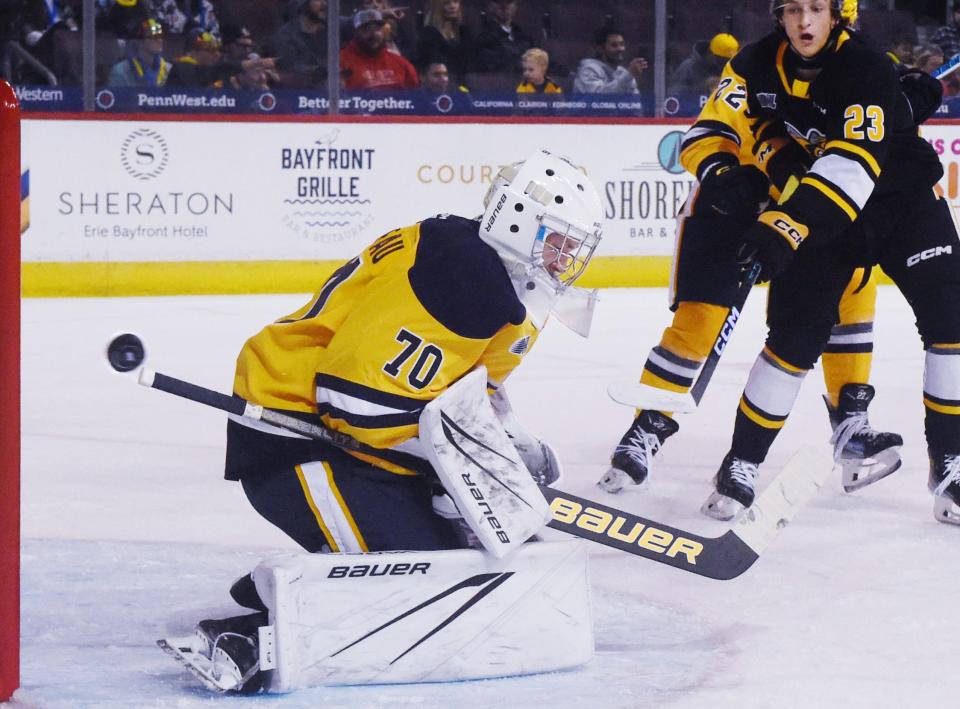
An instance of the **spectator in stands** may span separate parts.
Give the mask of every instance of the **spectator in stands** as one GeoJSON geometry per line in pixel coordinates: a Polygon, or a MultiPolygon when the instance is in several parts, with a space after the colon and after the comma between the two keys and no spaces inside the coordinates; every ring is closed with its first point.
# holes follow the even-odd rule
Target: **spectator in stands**
{"type": "Polygon", "coordinates": [[[534,46],[534,40],[514,20],[518,8],[519,0],[490,0],[482,28],[476,40],[476,53],[474,70],[481,72],[497,72],[511,75],[520,69],[520,59],[524,52],[534,46]]]}
{"type": "Polygon", "coordinates": [[[130,56],[111,67],[108,84],[113,87],[159,87],[165,85],[171,72],[172,64],[162,56],[164,49],[164,31],[161,23],[153,19],[142,21],[138,34],[138,38],[130,43],[130,56]]]}
{"type": "MultiPolygon", "coordinates": [[[[361,0],[358,9],[372,9],[380,11],[384,20],[384,32],[387,50],[405,57],[412,55],[416,48],[404,26],[401,21],[405,16],[407,7],[394,7],[391,0],[361,0]]],[[[348,33],[347,41],[352,38],[352,28],[350,22],[347,22],[348,33]]]]}
{"type": "Polygon", "coordinates": [[[900,35],[894,38],[889,51],[900,63],[909,66],[913,66],[915,62],[914,53],[914,43],[912,37],[900,35]]]}
{"type": "Polygon", "coordinates": [[[449,86],[450,82],[448,69],[444,63],[440,62],[431,62],[423,66],[420,73],[420,83],[423,90],[430,93],[439,94],[445,94],[449,92],[449,86]]]}
{"type": "Polygon", "coordinates": [[[228,23],[221,26],[221,39],[222,43],[221,52],[222,61],[227,62],[239,63],[249,58],[255,50],[255,45],[252,32],[245,26],[228,23]]]}
{"type": "Polygon", "coordinates": [[[21,10],[19,18],[21,32],[24,46],[28,48],[36,47],[53,28],[59,24],[64,25],[69,31],[76,31],[79,26],[79,18],[81,9],[72,2],[62,2],[42,0],[28,0],[21,4],[21,10]]]}
{"type": "Polygon", "coordinates": [[[340,52],[340,61],[344,87],[349,90],[384,90],[411,89],[420,86],[416,70],[410,62],[401,56],[387,51],[383,31],[383,16],[378,10],[360,10],[353,17],[354,37],[340,52]]]}
{"type": "Polygon", "coordinates": [[[222,78],[220,43],[218,39],[210,33],[198,28],[188,31],[185,47],[186,53],[173,61],[174,66],[168,84],[185,87],[200,88],[210,86],[222,78]]]}
{"type": "Polygon", "coordinates": [[[701,41],[694,43],[690,56],[680,63],[672,74],[668,83],[668,93],[673,96],[683,96],[699,94],[708,78],[720,75],[724,64],[736,54],[739,49],[739,43],[735,37],[726,33],[719,33],[708,41],[701,41]]]}
{"type": "Polygon", "coordinates": [[[523,79],[516,89],[517,93],[563,94],[562,88],[546,75],[549,65],[549,56],[547,52],[538,48],[531,48],[524,53],[521,58],[523,79]]]}
{"type": "MultiPolygon", "coordinates": [[[[12,39],[19,39],[23,48],[49,72],[42,71],[41,67],[29,61],[20,62],[17,80],[23,83],[45,83],[50,80],[51,72],[60,83],[77,84],[81,81],[82,54],[78,30],[82,14],[81,0],[28,0],[10,4],[19,7],[19,14],[14,17],[19,31],[12,39]]],[[[0,43],[0,54],[5,49],[4,45],[0,43]]]]}
{"type": "Polygon", "coordinates": [[[468,26],[464,22],[462,0],[429,0],[417,49],[417,56],[420,64],[443,63],[451,70],[456,80],[463,81],[468,71],[474,50],[474,39],[468,26]]]}
{"type": "Polygon", "coordinates": [[[153,9],[150,0],[117,0],[107,9],[105,17],[98,19],[98,27],[111,30],[120,40],[137,39],[142,23],[151,18],[153,9]]]}
{"type": "Polygon", "coordinates": [[[327,78],[327,0],[294,0],[294,16],[280,27],[277,31],[265,44],[266,54],[277,59],[277,67],[282,85],[286,87],[300,88],[317,86],[327,78]]]}
{"type": "Polygon", "coordinates": [[[951,20],[945,25],[940,27],[935,33],[932,40],[933,43],[939,46],[945,58],[948,59],[956,54],[960,53],[960,3],[954,3],[951,20]]]}
{"type": "Polygon", "coordinates": [[[625,38],[619,29],[606,25],[595,34],[595,58],[584,58],[578,65],[573,87],[574,93],[603,94],[634,94],[639,93],[637,82],[648,65],[646,58],[638,57],[631,60],[625,68],[622,64],[626,50],[625,38]]]}
{"type": "Polygon", "coordinates": [[[212,88],[224,88],[265,89],[280,83],[276,68],[276,58],[262,58],[254,51],[255,47],[251,32],[245,27],[226,23],[222,27],[223,44],[219,63],[216,68],[217,77],[212,88]]]}
{"type": "Polygon", "coordinates": [[[915,67],[929,74],[930,74],[944,63],[945,58],[940,48],[934,45],[921,45],[916,48],[914,55],[915,67]]]}
{"type": "Polygon", "coordinates": [[[221,32],[220,26],[216,11],[210,0],[154,0],[154,17],[164,23],[169,31],[176,34],[181,34],[192,29],[199,29],[210,34],[219,41],[221,32]]]}

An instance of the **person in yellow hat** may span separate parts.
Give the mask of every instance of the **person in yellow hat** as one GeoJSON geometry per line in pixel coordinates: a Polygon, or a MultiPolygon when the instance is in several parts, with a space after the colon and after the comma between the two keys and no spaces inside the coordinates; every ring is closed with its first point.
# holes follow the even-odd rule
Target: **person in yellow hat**
{"type": "Polygon", "coordinates": [[[696,42],[691,51],[691,55],[678,65],[670,77],[668,84],[668,94],[679,97],[690,95],[699,95],[710,77],[719,77],[725,63],[739,51],[739,42],[733,35],[721,32],[708,41],[696,42]]]}

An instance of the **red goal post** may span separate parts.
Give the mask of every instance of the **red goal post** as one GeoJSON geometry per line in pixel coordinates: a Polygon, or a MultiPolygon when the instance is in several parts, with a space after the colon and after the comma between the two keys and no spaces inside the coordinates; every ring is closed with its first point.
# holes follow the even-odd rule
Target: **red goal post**
{"type": "Polygon", "coordinates": [[[0,372],[0,518],[0,702],[10,698],[19,685],[20,647],[20,244],[21,216],[20,114],[16,94],[7,82],[0,78],[0,372]]]}

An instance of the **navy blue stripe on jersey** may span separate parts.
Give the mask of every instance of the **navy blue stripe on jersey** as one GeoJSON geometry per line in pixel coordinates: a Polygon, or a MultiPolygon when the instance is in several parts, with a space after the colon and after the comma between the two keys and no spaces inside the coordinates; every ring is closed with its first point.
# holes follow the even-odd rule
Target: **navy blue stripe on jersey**
{"type": "Polygon", "coordinates": [[[319,416],[327,415],[332,418],[341,420],[354,427],[369,429],[379,429],[413,425],[418,423],[421,412],[420,410],[393,414],[367,415],[356,413],[339,408],[327,403],[318,403],[317,412],[319,416]]]}
{"type": "Polygon", "coordinates": [[[338,268],[328,279],[318,294],[316,299],[309,309],[307,313],[299,318],[280,320],[279,323],[290,323],[315,317],[321,312],[327,301],[336,288],[349,278],[359,267],[361,262],[359,257],[355,257],[338,268]]]}
{"type": "Polygon", "coordinates": [[[777,423],[785,421],[789,415],[775,415],[765,411],[756,405],[744,394],[742,397],[743,401],[751,411],[755,412],[760,417],[772,423],[777,423]]]}
{"type": "Polygon", "coordinates": [[[428,401],[385,392],[331,375],[322,373],[318,373],[315,377],[315,384],[318,391],[325,390],[335,394],[340,394],[379,406],[402,411],[419,411],[428,401]]]}
{"type": "Polygon", "coordinates": [[[673,384],[687,388],[691,387],[693,383],[693,377],[685,377],[665,369],[652,362],[648,359],[644,365],[644,369],[664,380],[673,384]]]}
{"type": "Polygon", "coordinates": [[[926,350],[930,353],[938,355],[960,355],[960,348],[939,347],[935,345],[930,347],[926,350]]]}
{"type": "MultiPolygon", "coordinates": [[[[408,272],[409,282],[414,293],[427,312],[447,329],[462,337],[473,339],[489,339],[507,324],[521,325],[526,317],[526,310],[518,298],[503,263],[495,250],[479,238],[479,222],[461,217],[450,215],[424,220],[419,226],[419,240],[415,262],[408,272]]],[[[512,206],[502,218],[509,222],[512,206]]]]}
{"type": "Polygon", "coordinates": [[[741,145],[741,139],[738,133],[731,127],[721,121],[709,120],[702,120],[696,122],[684,135],[681,144],[681,150],[685,150],[697,142],[707,138],[722,137],[732,141],[739,146],[741,145]]]}

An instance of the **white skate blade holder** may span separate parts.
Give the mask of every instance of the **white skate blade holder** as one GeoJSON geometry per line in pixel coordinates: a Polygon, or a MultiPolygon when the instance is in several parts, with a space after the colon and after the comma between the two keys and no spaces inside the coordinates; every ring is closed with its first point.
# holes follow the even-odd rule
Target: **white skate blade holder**
{"type": "Polygon", "coordinates": [[[175,659],[207,688],[218,693],[224,693],[236,689],[238,678],[228,674],[220,674],[216,672],[214,662],[200,652],[198,648],[191,643],[192,638],[164,638],[157,641],[157,645],[165,652],[175,659]]]}
{"type": "Polygon", "coordinates": [[[960,526],[960,507],[953,503],[951,499],[945,495],[938,495],[934,497],[934,517],[938,522],[960,526]]]}
{"type": "Polygon", "coordinates": [[[852,493],[876,482],[890,475],[898,470],[902,463],[899,453],[899,445],[882,451],[867,459],[841,458],[838,464],[841,469],[843,490],[847,493],[852,493]]]}
{"type": "Polygon", "coordinates": [[[690,413],[696,409],[697,405],[691,394],[687,392],[673,392],[648,385],[630,381],[612,382],[607,389],[608,396],[614,401],[623,405],[638,409],[675,413],[690,413]]]}

